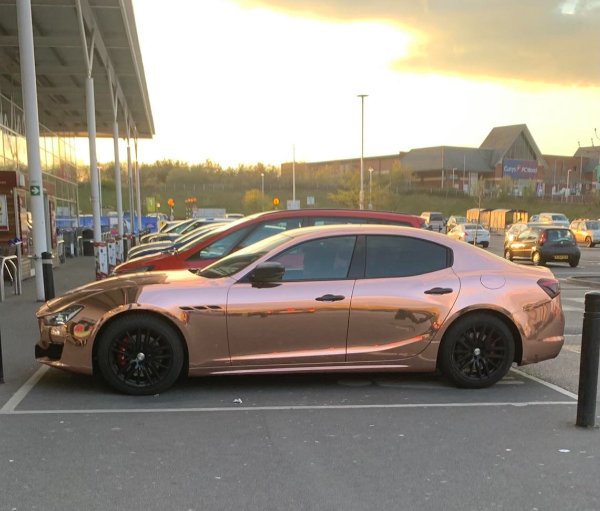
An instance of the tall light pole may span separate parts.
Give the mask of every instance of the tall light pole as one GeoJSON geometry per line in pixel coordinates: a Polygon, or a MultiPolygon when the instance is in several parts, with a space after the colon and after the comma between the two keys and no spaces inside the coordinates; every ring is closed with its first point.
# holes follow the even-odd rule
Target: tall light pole
{"type": "Polygon", "coordinates": [[[293,155],[292,170],[292,174],[293,194],[292,199],[295,207],[296,196],[296,192],[295,171],[295,143],[293,146],[293,155]]]}
{"type": "Polygon", "coordinates": [[[362,210],[364,209],[364,98],[368,96],[367,94],[360,94],[356,96],[361,98],[361,148],[360,171],[360,181],[359,204],[359,209],[362,210]]]}
{"type": "Polygon", "coordinates": [[[570,168],[569,167],[567,175],[566,194],[566,202],[570,201],[569,200],[570,192],[569,184],[569,180],[570,174],[573,170],[574,169],[570,168]]]}
{"type": "Polygon", "coordinates": [[[372,198],[372,174],[374,170],[373,168],[370,168],[368,169],[370,177],[369,180],[369,207],[368,205],[369,210],[372,210],[373,209],[372,198]]]}
{"type": "Polygon", "coordinates": [[[264,173],[261,173],[261,211],[264,211],[264,173]]]}

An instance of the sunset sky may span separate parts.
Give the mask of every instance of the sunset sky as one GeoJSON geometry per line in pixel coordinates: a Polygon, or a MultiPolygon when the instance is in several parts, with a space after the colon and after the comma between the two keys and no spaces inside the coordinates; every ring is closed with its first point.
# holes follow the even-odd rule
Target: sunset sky
{"type": "MultiPolygon", "coordinates": [[[[168,158],[199,162],[209,159],[225,166],[260,162],[277,165],[291,159],[294,144],[298,162],[360,157],[361,112],[359,94],[369,94],[365,101],[365,156],[388,154],[417,147],[448,145],[478,147],[493,126],[526,123],[543,154],[574,154],[578,144],[590,145],[596,127],[600,130],[600,41],[597,32],[600,22],[600,0],[170,0],[133,0],[156,131],[154,140],[140,142],[140,161],[168,158]]],[[[100,160],[112,160],[111,141],[99,143],[100,160]]]]}

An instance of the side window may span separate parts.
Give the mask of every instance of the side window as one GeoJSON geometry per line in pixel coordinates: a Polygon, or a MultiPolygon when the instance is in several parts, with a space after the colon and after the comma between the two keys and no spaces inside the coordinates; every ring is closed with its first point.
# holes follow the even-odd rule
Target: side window
{"type": "Polygon", "coordinates": [[[274,235],[278,234],[284,231],[302,227],[302,217],[292,217],[294,218],[277,219],[260,223],[250,233],[245,239],[241,240],[236,248],[239,249],[250,245],[274,235]]]}
{"type": "Polygon", "coordinates": [[[314,240],[303,243],[281,253],[271,259],[284,265],[285,271],[282,281],[317,280],[333,280],[346,279],[348,274],[356,240],[356,236],[338,236],[314,240]]]}
{"type": "Polygon", "coordinates": [[[450,266],[450,251],[445,247],[428,241],[406,236],[373,236],[367,236],[366,247],[366,265],[365,278],[404,277],[424,274],[434,272],[450,266]]]}
{"type": "Polygon", "coordinates": [[[209,245],[188,257],[188,261],[207,259],[213,259],[220,258],[228,254],[250,230],[252,228],[249,227],[237,230],[215,241],[209,245]]]}

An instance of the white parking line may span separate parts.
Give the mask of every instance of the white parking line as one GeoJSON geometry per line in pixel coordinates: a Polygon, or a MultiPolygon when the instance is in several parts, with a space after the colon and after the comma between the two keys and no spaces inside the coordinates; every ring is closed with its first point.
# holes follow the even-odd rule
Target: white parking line
{"type": "Polygon", "coordinates": [[[20,387],[17,391],[5,404],[0,410],[0,413],[12,413],[15,409],[33,388],[48,370],[50,366],[41,366],[27,381],[25,384],[20,387]]]}
{"type": "Polygon", "coordinates": [[[352,410],[371,409],[450,408],[503,407],[509,406],[518,407],[568,405],[575,405],[577,401],[531,401],[527,402],[483,402],[479,403],[467,402],[462,403],[396,404],[350,405],[293,405],[242,407],[217,407],[136,409],[101,409],[61,410],[18,410],[8,411],[0,410],[0,415],[25,415],[74,414],[78,415],[85,414],[106,414],[157,413],[195,413],[234,412],[279,411],[328,410],[352,410]]]}
{"type": "Polygon", "coordinates": [[[511,368],[511,371],[515,372],[521,376],[541,384],[550,388],[568,397],[570,397],[576,400],[578,399],[578,395],[564,389],[554,384],[545,381],[541,379],[514,368],[511,368]]]}

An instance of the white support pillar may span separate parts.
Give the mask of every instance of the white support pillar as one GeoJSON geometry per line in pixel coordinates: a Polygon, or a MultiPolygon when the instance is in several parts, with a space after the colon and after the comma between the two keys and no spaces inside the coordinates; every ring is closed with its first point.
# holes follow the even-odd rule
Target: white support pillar
{"type": "Polygon", "coordinates": [[[141,183],[139,167],[138,162],[138,143],[137,132],[136,130],[134,139],[135,161],[136,190],[137,204],[137,223],[138,233],[142,232],[142,219],[141,196],[141,183]]]}
{"type": "Polygon", "coordinates": [[[129,196],[129,205],[130,223],[132,234],[135,230],[134,219],[134,202],[133,179],[132,162],[131,155],[130,136],[129,121],[127,121],[127,137],[126,141],[127,145],[127,164],[128,174],[129,196]]]}
{"type": "Polygon", "coordinates": [[[113,126],[114,158],[115,162],[115,177],[117,210],[118,220],[118,234],[122,237],[124,233],[123,220],[122,186],[121,179],[119,152],[119,128],[117,119],[115,119],[113,126]]]}
{"type": "Polygon", "coordinates": [[[25,116],[26,138],[31,200],[33,228],[34,260],[37,301],[44,301],[45,297],[41,254],[47,251],[42,172],[41,168],[39,138],[39,126],[35,64],[31,6],[31,0],[18,0],[16,4],[17,12],[21,78],[22,84],[23,106],[25,116]]]}
{"type": "Polygon", "coordinates": [[[81,0],[76,0],[76,6],[80,30],[80,36],[82,41],[84,52],[84,58],[86,65],[86,106],[90,159],[90,176],[91,198],[93,218],[93,222],[94,242],[98,244],[101,240],[101,222],[99,190],[99,181],[96,151],[96,127],[95,106],[94,81],[92,77],[92,73],[94,60],[95,38],[95,31],[92,30],[92,36],[89,49],[86,34],[81,3],[81,0]]]}
{"type": "Polygon", "coordinates": [[[101,242],[101,219],[99,193],[99,181],[96,150],[96,127],[95,108],[94,85],[94,79],[90,75],[86,79],[86,101],[90,164],[90,174],[91,178],[90,182],[93,219],[94,242],[101,242]]]}

